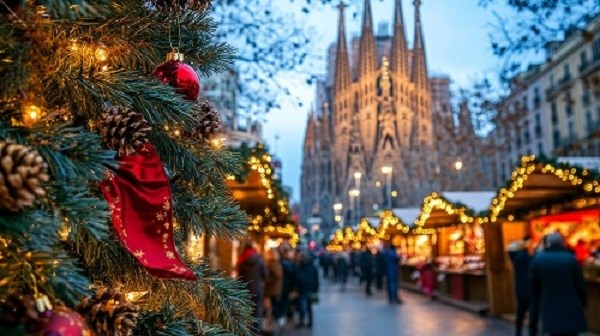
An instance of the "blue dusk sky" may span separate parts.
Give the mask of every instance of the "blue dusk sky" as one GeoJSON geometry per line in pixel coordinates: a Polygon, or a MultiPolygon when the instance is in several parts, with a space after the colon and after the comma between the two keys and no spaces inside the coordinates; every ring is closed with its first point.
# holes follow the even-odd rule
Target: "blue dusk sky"
{"type": "MultiPolygon", "coordinates": [[[[429,74],[446,74],[451,77],[454,89],[467,85],[472,81],[494,72],[500,63],[492,54],[488,36],[493,27],[495,19],[490,9],[484,9],[478,6],[478,0],[423,0],[421,10],[429,74]]],[[[306,84],[307,68],[316,74],[325,74],[325,57],[327,48],[337,37],[338,10],[332,5],[305,15],[299,15],[300,11],[285,0],[274,0],[275,5],[282,5],[282,10],[288,10],[300,19],[306,21],[307,29],[313,29],[313,58],[309,66],[302,70],[302,74],[285,74],[284,80],[295,98],[291,99],[282,95],[282,109],[271,113],[265,116],[264,138],[271,151],[282,160],[283,166],[282,176],[284,185],[293,187],[292,201],[300,201],[300,179],[303,141],[307,116],[311,107],[314,103],[314,86],[306,84]],[[300,99],[304,106],[299,108],[295,99],[300,99]],[[275,139],[278,134],[280,138],[276,144],[275,139]]],[[[372,0],[374,26],[375,32],[379,23],[385,21],[392,26],[394,0],[372,0]]],[[[346,27],[348,34],[348,41],[359,32],[362,15],[362,1],[353,1],[358,4],[346,9],[346,27]],[[359,13],[354,18],[352,13],[359,13]]],[[[404,17],[409,44],[412,44],[414,33],[414,8],[411,0],[403,0],[404,17]]]]}

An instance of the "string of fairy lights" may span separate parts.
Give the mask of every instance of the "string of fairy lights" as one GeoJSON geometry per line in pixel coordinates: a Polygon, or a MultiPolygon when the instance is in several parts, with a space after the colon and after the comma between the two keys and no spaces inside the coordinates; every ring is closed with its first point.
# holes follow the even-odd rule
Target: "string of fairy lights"
{"type": "Polygon", "coordinates": [[[267,236],[276,236],[288,238],[292,246],[296,246],[299,241],[298,226],[291,217],[291,213],[287,197],[275,187],[275,173],[272,164],[272,157],[266,153],[262,155],[251,155],[248,159],[247,164],[250,170],[258,172],[262,186],[266,189],[268,199],[273,201],[270,205],[266,206],[261,214],[253,214],[249,215],[249,224],[247,229],[249,233],[259,234],[263,234],[267,236]]]}
{"type": "MultiPolygon", "coordinates": [[[[527,186],[527,181],[532,174],[548,174],[553,176],[573,187],[580,188],[581,197],[573,201],[573,207],[579,209],[600,204],[600,175],[583,168],[570,166],[562,163],[547,162],[532,155],[522,157],[520,165],[513,172],[507,186],[500,188],[492,200],[488,210],[485,214],[478,216],[465,206],[448,201],[440,193],[434,192],[424,198],[419,215],[412,225],[407,225],[390,210],[381,211],[379,224],[376,228],[372,227],[366,218],[361,219],[355,232],[350,227],[336,231],[327,247],[330,252],[341,251],[347,248],[359,249],[363,246],[375,243],[379,240],[388,241],[395,235],[435,235],[438,229],[426,227],[433,211],[444,211],[447,215],[455,216],[456,222],[453,226],[476,223],[481,224],[495,222],[500,218],[505,218],[510,221],[515,220],[515,215],[503,213],[508,201],[516,196],[518,191],[527,186]]],[[[537,211],[543,215],[547,214],[548,210],[544,208],[537,211]]]]}

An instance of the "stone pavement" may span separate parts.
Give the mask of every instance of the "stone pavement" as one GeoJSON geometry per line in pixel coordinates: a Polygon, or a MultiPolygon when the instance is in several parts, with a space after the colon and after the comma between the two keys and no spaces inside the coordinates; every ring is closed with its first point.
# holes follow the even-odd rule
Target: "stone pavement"
{"type": "Polygon", "coordinates": [[[435,336],[508,336],[513,335],[513,325],[506,321],[482,317],[439,302],[430,302],[424,296],[410,292],[402,291],[403,305],[389,305],[383,291],[377,292],[371,297],[366,296],[363,289],[358,287],[356,283],[349,284],[347,290],[342,293],[337,285],[326,283],[321,288],[319,303],[313,307],[315,316],[312,330],[307,328],[297,329],[287,326],[283,332],[283,336],[333,336],[337,335],[350,336],[377,336],[381,335],[408,336],[418,335],[435,336]]]}

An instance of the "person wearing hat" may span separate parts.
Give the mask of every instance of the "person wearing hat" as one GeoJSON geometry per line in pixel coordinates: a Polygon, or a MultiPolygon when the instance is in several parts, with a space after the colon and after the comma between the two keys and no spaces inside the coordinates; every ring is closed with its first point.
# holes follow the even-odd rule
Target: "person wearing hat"
{"type": "Polygon", "coordinates": [[[536,323],[538,311],[541,317],[543,333],[553,336],[564,336],[575,335],[587,331],[587,326],[584,311],[587,296],[582,270],[574,255],[566,249],[565,242],[562,236],[556,232],[546,236],[544,251],[535,255],[531,262],[532,310],[532,323],[536,323]]]}

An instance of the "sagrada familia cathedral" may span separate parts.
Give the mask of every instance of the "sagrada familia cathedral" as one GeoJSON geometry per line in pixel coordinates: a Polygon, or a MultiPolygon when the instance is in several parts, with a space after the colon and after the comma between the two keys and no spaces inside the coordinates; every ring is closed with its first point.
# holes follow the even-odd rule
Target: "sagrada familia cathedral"
{"type": "Polygon", "coordinates": [[[376,36],[374,32],[370,0],[365,0],[360,36],[347,43],[343,4],[339,5],[338,41],[330,47],[327,76],[317,84],[316,109],[310,113],[307,123],[303,152],[301,184],[301,219],[317,216],[323,219],[324,223],[354,225],[359,217],[368,215],[379,208],[418,206],[425,195],[441,188],[451,188],[447,185],[453,165],[467,161],[468,155],[475,155],[475,142],[461,148],[455,143],[458,138],[477,140],[466,103],[461,104],[460,111],[453,115],[451,105],[450,80],[447,76],[429,77],[420,11],[421,0],[414,0],[414,38],[410,50],[406,38],[401,0],[395,0],[395,14],[391,37],[386,26],[376,36]]]}

